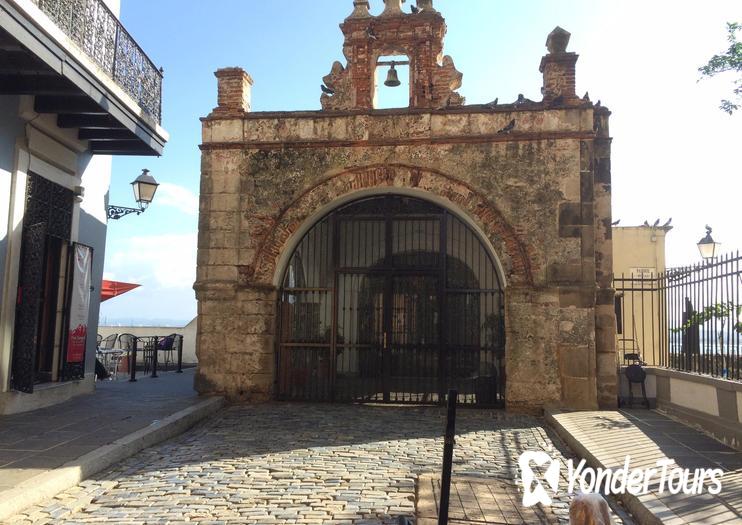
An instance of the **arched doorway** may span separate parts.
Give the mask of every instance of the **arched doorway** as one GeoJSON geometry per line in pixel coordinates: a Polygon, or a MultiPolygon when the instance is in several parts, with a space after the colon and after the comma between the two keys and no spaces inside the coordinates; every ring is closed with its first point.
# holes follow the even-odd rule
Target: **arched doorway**
{"type": "Polygon", "coordinates": [[[493,259],[475,232],[463,221],[441,207],[422,199],[388,194],[359,200],[338,208],[317,222],[304,236],[293,253],[284,274],[279,299],[278,397],[287,400],[319,400],[412,403],[439,403],[449,388],[457,388],[463,403],[493,406],[503,405],[505,392],[503,286],[493,259]]]}

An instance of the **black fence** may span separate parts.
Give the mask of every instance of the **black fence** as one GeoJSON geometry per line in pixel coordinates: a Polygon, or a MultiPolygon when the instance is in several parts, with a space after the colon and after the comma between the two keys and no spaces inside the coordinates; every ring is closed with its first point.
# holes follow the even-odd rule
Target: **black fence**
{"type": "Polygon", "coordinates": [[[159,124],[161,120],[162,71],[156,67],[102,0],[32,0],[83,52],[99,66],[153,119],[159,124]]]}
{"type": "Polygon", "coordinates": [[[647,364],[709,375],[726,379],[742,380],[742,299],[740,289],[742,284],[741,257],[738,253],[725,255],[708,262],[686,267],[670,269],[658,275],[638,274],[614,276],[614,286],[616,290],[617,346],[619,362],[626,364],[638,359],[647,364]]]}

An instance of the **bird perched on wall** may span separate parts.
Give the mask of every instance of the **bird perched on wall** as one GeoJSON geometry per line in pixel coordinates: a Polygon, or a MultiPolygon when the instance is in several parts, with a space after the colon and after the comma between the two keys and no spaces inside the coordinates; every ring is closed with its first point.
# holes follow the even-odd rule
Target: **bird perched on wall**
{"type": "Polygon", "coordinates": [[[648,227],[650,226],[647,220],[645,220],[643,224],[643,226],[648,227]]]}
{"type": "Polygon", "coordinates": [[[508,134],[515,128],[516,124],[516,123],[515,119],[512,119],[506,126],[496,132],[499,134],[501,133],[508,134]]]}
{"type": "Polygon", "coordinates": [[[498,104],[498,98],[495,98],[494,100],[490,102],[485,104],[485,106],[489,108],[493,108],[497,106],[498,104]]]}
{"type": "Polygon", "coordinates": [[[421,11],[420,10],[417,6],[413,5],[411,5],[410,8],[412,14],[417,14],[421,11]]]}
{"type": "Polygon", "coordinates": [[[672,218],[670,218],[665,222],[662,227],[665,228],[670,227],[672,220],[672,218]]]}
{"type": "Polygon", "coordinates": [[[327,87],[323,84],[322,83],[321,88],[322,92],[329,95],[334,95],[335,93],[336,92],[332,89],[328,87],[327,87]]]}
{"type": "Polygon", "coordinates": [[[654,223],[652,226],[652,228],[657,228],[658,224],[659,226],[660,221],[659,217],[654,223]]]}
{"type": "Polygon", "coordinates": [[[622,221],[619,219],[611,223],[612,226],[617,226],[622,221]]]}
{"type": "Polygon", "coordinates": [[[526,101],[526,99],[523,94],[518,94],[518,97],[515,103],[513,104],[518,105],[520,105],[525,103],[526,101]]]}
{"type": "Polygon", "coordinates": [[[373,29],[369,27],[366,31],[366,34],[369,39],[376,40],[378,39],[378,36],[374,33],[373,29]]]}

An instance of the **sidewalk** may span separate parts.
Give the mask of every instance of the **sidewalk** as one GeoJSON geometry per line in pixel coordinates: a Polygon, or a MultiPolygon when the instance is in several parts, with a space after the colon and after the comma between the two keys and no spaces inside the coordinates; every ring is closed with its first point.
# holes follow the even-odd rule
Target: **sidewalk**
{"type": "Polygon", "coordinates": [[[635,517],[642,523],[675,525],[704,523],[711,524],[730,524],[742,522],[742,454],[730,448],[701,432],[654,411],[633,410],[590,412],[552,412],[547,414],[547,419],[575,453],[595,468],[622,468],[627,455],[631,456],[631,468],[655,467],[658,460],[670,458],[680,467],[692,471],[697,468],[723,469],[722,491],[717,497],[705,491],[702,495],[673,495],[668,492],[659,493],[656,489],[645,495],[637,496],[625,495],[620,497],[635,517]]]}
{"type": "Polygon", "coordinates": [[[200,398],[192,388],[194,368],[181,373],[163,373],[157,378],[143,377],[133,384],[124,379],[97,382],[95,393],[78,397],[61,404],[34,411],[0,417],[0,519],[69,487],[116,462],[158,442],[178,434],[218,409],[223,403],[222,398],[200,398]]]}

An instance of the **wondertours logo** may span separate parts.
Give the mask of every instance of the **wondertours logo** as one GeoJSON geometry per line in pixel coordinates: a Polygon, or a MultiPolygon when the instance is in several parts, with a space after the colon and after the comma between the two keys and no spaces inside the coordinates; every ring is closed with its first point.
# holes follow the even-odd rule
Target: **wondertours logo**
{"type": "MultiPolygon", "coordinates": [[[[578,492],[587,493],[598,493],[618,495],[627,493],[637,496],[654,491],[673,494],[699,495],[706,491],[714,496],[721,492],[723,471],[719,469],[685,469],[678,466],[670,459],[657,460],[655,467],[636,469],[631,469],[631,457],[627,455],[622,468],[608,469],[587,467],[584,459],[575,464],[571,459],[566,462],[566,490],[569,495],[578,492]]],[[[529,451],[522,453],[518,460],[523,486],[523,507],[529,507],[539,503],[548,506],[552,504],[551,496],[559,493],[559,485],[562,478],[562,463],[542,451],[529,451]]]]}

